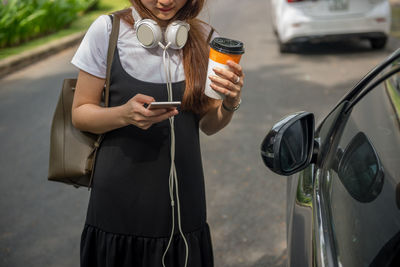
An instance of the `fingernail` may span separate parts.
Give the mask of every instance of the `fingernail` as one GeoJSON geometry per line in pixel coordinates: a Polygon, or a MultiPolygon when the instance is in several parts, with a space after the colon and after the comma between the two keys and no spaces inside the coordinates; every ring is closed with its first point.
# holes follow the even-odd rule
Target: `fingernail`
{"type": "Polygon", "coordinates": [[[217,72],[221,72],[222,69],[218,67],[216,67],[212,69],[217,72]]]}

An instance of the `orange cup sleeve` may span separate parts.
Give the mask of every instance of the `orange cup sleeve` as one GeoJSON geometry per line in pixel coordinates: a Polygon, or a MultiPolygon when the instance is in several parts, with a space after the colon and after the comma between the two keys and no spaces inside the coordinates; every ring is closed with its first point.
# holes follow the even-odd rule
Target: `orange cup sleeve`
{"type": "Polygon", "coordinates": [[[233,54],[225,54],[217,51],[212,48],[210,50],[209,58],[212,60],[221,64],[226,64],[227,61],[230,60],[234,61],[235,63],[239,63],[241,56],[241,54],[237,55],[233,54]]]}

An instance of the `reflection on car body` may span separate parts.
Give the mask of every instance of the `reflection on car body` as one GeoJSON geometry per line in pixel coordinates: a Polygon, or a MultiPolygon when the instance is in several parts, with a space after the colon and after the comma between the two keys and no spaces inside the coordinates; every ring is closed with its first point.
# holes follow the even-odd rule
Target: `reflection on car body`
{"type": "Polygon", "coordinates": [[[278,174],[289,176],[287,186],[287,226],[288,266],[400,266],[400,122],[399,124],[400,98],[399,83],[397,78],[400,73],[400,48],[371,71],[350,91],[343,98],[322,122],[314,129],[314,117],[312,113],[300,112],[290,115],[273,126],[262,143],[261,154],[265,165],[278,174]]]}
{"type": "Polygon", "coordinates": [[[371,202],[379,195],[382,189],[384,180],[384,172],[378,156],[375,150],[365,134],[360,131],[350,142],[344,152],[339,148],[337,152],[338,160],[337,174],[349,194],[356,200],[362,202],[371,202]]]}

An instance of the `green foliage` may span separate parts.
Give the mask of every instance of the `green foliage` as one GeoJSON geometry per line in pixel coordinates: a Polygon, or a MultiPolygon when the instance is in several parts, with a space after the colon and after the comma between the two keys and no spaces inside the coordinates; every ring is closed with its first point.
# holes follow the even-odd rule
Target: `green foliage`
{"type": "Polygon", "coordinates": [[[400,7],[399,5],[395,5],[391,7],[392,17],[391,34],[394,36],[398,38],[400,37],[400,7]]]}
{"type": "Polygon", "coordinates": [[[98,0],[0,0],[0,48],[13,46],[34,38],[40,36],[59,30],[66,27],[77,18],[79,12],[83,12],[98,2],[98,0]]]}

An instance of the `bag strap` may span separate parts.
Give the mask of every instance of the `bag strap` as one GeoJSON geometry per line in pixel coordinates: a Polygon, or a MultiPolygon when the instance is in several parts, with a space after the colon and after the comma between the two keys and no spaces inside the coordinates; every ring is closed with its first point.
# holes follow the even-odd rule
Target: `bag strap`
{"type": "Polygon", "coordinates": [[[213,28],[210,24],[211,29],[208,36],[206,40],[206,43],[209,44],[212,36],[215,31],[214,26],[213,28]]]}
{"type": "MultiPolygon", "coordinates": [[[[109,15],[111,19],[112,23],[112,30],[110,35],[109,42],[107,57],[107,61],[106,78],[104,93],[104,99],[105,107],[109,107],[109,93],[110,81],[111,67],[116,46],[118,38],[120,22],[120,18],[116,16],[109,15]]],[[[94,167],[97,151],[104,137],[104,133],[98,136],[97,140],[94,144],[93,156],[93,160],[91,162],[91,171],[89,183],[88,190],[90,190],[92,183],[94,172],[94,167]]]]}
{"type": "Polygon", "coordinates": [[[105,106],[108,107],[109,105],[109,93],[110,79],[111,67],[115,50],[118,38],[120,22],[120,18],[117,16],[109,15],[111,19],[112,23],[112,30],[110,36],[108,49],[107,60],[106,80],[105,89],[105,106]]]}

